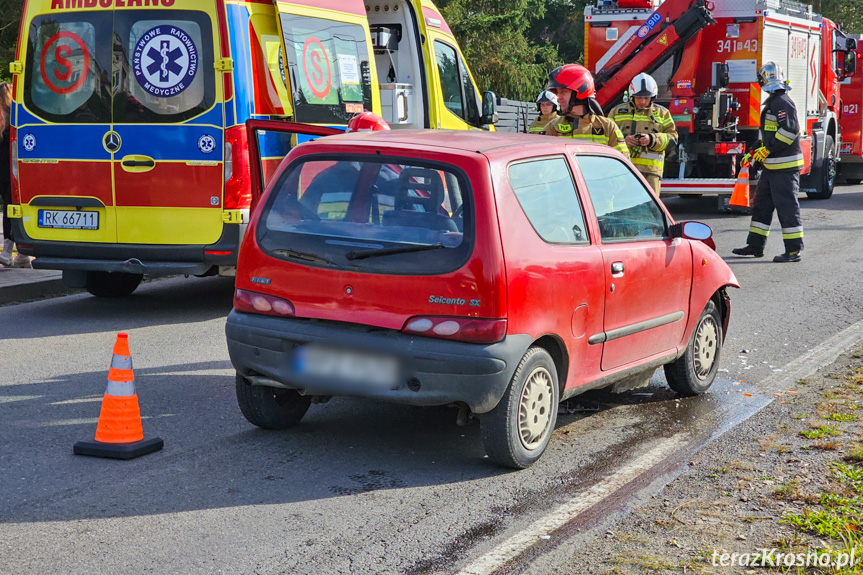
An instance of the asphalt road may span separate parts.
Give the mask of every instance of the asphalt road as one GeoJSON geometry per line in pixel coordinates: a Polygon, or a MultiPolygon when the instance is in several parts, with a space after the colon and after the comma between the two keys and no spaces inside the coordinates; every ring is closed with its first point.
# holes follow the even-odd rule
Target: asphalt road
{"type": "Polygon", "coordinates": [[[597,393],[582,398],[560,420],[547,455],[531,469],[515,473],[494,468],[484,457],[477,422],[458,428],[451,408],[413,408],[340,398],[313,407],[297,429],[268,433],[250,426],[238,411],[224,337],[224,318],[231,305],[232,283],[226,279],[171,279],[146,283],[130,298],[114,301],[76,295],[0,309],[0,573],[316,574],[323,573],[455,573],[469,568],[488,551],[532,523],[559,502],[575,498],[641,454],[682,436],[679,446],[669,442],[662,469],[642,482],[631,499],[611,501],[605,513],[582,516],[571,537],[611,520],[683,468],[691,451],[768,400],[758,395],[758,383],[831,336],[863,318],[861,206],[863,187],[841,187],[829,202],[803,202],[806,251],[800,264],[773,264],[770,257],[783,251],[777,221],[764,260],[732,259],[730,249],[744,244],[749,217],[718,214],[714,198],[667,200],[677,219],[697,219],[713,225],[719,253],[730,262],[743,287],[732,292],[732,320],[722,362],[722,378],[709,396],[681,401],[664,389],[658,372],[650,389],[619,396],[597,393]],[[102,460],[71,455],[74,442],[93,437],[115,333],[128,331],[146,434],[164,438],[165,450],[131,461],[102,460]],[[744,388],[752,392],[750,399],[736,392],[744,388]]]}

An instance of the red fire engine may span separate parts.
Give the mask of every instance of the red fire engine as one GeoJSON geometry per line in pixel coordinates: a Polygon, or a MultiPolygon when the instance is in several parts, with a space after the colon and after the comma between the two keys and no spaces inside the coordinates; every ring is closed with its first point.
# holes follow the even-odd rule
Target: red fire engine
{"type": "Polygon", "coordinates": [[[733,190],[739,156],[758,143],[761,105],[766,97],[757,82],[757,70],[768,61],[778,62],[786,72],[801,125],[805,160],[801,188],[809,197],[824,199],[831,197],[841,145],[839,118],[842,107],[840,82],[855,73],[857,41],[841,33],[833,22],[812,12],[810,6],[786,0],[666,0],[660,3],[652,0],[598,0],[598,5],[585,8],[585,65],[597,76],[599,103],[607,110],[621,101],[628,81],[640,71],[653,74],[661,89],[657,101],[670,109],[680,135],[678,148],[668,153],[662,187],[665,192],[690,195],[717,194],[722,202],[733,190]]]}
{"type": "MultiPolygon", "coordinates": [[[[853,185],[863,183],[863,109],[863,74],[857,74],[847,78],[841,83],[842,113],[840,117],[840,124],[842,135],[840,154],[839,174],[840,180],[853,185]]],[[[863,57],[863,35],[853,36],[858,42],[856,53],[858,65],[863,57]]]]}

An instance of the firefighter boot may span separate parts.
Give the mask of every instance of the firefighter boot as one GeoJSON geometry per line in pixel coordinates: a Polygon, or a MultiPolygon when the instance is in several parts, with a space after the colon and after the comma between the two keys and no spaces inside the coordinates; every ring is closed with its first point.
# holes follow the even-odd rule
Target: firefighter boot
{"type": "Polygon", "coordinates": [[[760,258],[764,256],[763,248],[758,248],[749,244],[742,248],[734,248],[732,251],[733,254],[740,256],[753,256],[756,258],[760,258]]]}
{"type": "Polygon", "coordinates": [[[774,257],[773,261],[777,263],[782,263],[801,262],[801,256],[799,251],[796,252],[786,252],[780,255],[774,257]]]}
{"type": "Polygon", "coordinates": [[[13,261],[12,253],[13,243],[12,239],[5,239],[3,242],[2,252],[0,252],[0,263],[4,266],[11,266],[13,261]]]}

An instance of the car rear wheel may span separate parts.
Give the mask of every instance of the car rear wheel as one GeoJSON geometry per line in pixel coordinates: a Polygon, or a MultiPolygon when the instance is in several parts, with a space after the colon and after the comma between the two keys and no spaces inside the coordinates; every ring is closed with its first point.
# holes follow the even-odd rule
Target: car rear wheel
{"type": "Polygon", "coordinates": [[[121,272],[107,272],[87,271],[86,287],[87,291],[91,294],[98,297],[120,297],[129,295],[135,291],[143,279],[143,275],[121,272]]]}
{"type": "Polygon", "coordinates": [[[540,458],[547,446],[555,427],[559,400],[558,380],[554,361],[546,350],[538,347],[531,347],[522,358],[502,399],[494,409],[480,418],[482,436],[485,449],[491,460],[503,466],[520,469],[530,466],[540,458]]]}
{"type": "Polygon", "coordinates": [[[297,391],[266,386],[255,386],[239,374],[236,374],[236,392],[239,408],[246,419],[252,424],[265,429],[287,429],[297,424],[303,417],[309,408],[311,400],[310,396],[302,396],[297,391]]]}
{"type": "Polygon", "coordinates": [[[688,345],[683,355],[675,361],[665,366],[665,373],[670,387],[679,394],[691,396],[702,394],[707,391],[712,384],[718,371],[723,339],[721,317],[714,301],[709,301],[701,315],[688,345]]]}

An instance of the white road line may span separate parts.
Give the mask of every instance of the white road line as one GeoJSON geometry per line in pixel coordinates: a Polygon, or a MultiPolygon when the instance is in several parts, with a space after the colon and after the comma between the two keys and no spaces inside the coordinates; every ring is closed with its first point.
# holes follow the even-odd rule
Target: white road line
{"type": "Polygon", "coordinates": [[[651,450],[637,458],[629,465],[621,469],[559,507],[473,562],[457,575],[489,575],[537,543],[543,535],[550,534],[634,479],[647,470],[659,463],[676,449],[683,445],[688,437],[682,433],[662,440],[651,450]]]}

